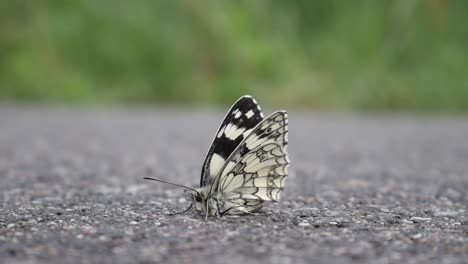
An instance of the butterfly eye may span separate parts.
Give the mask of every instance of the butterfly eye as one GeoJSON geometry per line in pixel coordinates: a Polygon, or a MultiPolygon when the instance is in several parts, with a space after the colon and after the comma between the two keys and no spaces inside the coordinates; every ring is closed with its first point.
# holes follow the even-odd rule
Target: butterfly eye
{"type": "Polygon", "coordinates": [[[202,200],[200,195],[195,195],[197,196],[194,196],[196,202],[201,202],[202,200]]]}

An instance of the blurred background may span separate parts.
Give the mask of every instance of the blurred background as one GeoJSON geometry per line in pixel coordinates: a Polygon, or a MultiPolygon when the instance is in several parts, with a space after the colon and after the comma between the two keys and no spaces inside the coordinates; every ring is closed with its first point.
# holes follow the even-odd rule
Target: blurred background
{"type": "Polygon", "coordinates": [[[141,0],[136,1],[92,0],[59,1],[45,0],[20,0],[16,1],[0,1],[0,101],[10,103],[63,104],[200,105],[229,105],[242,94],[253,94],[264,104],[293,108],[306,108],[330,111],[400,111],[429,112],[468,112],[468,0],[370,0],[348,1],[335,0],[319,1],[302,0],[290,1],[235,1],[201,0],[163,1],[141,0]]]}

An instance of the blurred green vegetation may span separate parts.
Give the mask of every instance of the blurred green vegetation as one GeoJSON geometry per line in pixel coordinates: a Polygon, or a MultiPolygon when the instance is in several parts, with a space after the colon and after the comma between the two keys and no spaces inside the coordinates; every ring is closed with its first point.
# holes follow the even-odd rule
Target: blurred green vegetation
{"type": "Polygon", "coordinates": [[[229,104],[241,94],[249,93],[257,97],[261,102],[290,107],[311,107],[320,109],[370,111],[379,110],[468,112],[468,0],[368,0],[346,1],[342,0],[250,1],[189,0],[175,1],[170,0],[104,1],[83,0],[67,1],[39,0],[0,1],[0,100],[38,103],[201,104],[218,103],[229,104]]]}

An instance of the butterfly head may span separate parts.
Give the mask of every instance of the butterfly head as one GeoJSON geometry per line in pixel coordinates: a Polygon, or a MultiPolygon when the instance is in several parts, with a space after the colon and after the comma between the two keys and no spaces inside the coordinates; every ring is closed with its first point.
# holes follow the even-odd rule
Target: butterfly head
{"type": "Polygon", "coordinates": [[[201,191],[190,191],[189,194],[197,211],[204,211],[205,205],[205,200],[203,196],[201,191]]]}

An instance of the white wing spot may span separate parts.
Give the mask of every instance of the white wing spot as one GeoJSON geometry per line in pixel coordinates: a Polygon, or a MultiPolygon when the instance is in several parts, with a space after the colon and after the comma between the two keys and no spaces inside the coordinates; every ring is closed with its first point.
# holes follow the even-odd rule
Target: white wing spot
{"type": "Polygon", "coordinates": [[[211,159],[209,168],[210,172],[210,175],[217,175],[220,170],[224,164],[225,162],[225,161],[221,156],[217,154],[213,154],[213,155],[211,159]]]}
{"type": "Polygon", "coordinates": [[[248,118],[251,118],[254,114],[255,113],[251,110],[250,110],[244,115],[248,118]]]}
{"type": "Polygon", "coordinates": [[[232,124],[228,124],[224,132],[226,137],[229,139],[234,140],[238,138],[245,130],[244,128],[238,128],[236,125],[232,124]]]}
{"type": "Polygon", "coordinates": [[[238,118],[242,115],[242,112],[238,111],[235,115],[234,117],[237,119],[238,118]]]}
{"type": "Polygon", "coordinates": [[[217,138],[220,138],[223,134],[226,127],[224,125],[219,131],[217,135],[217,138]]]}

